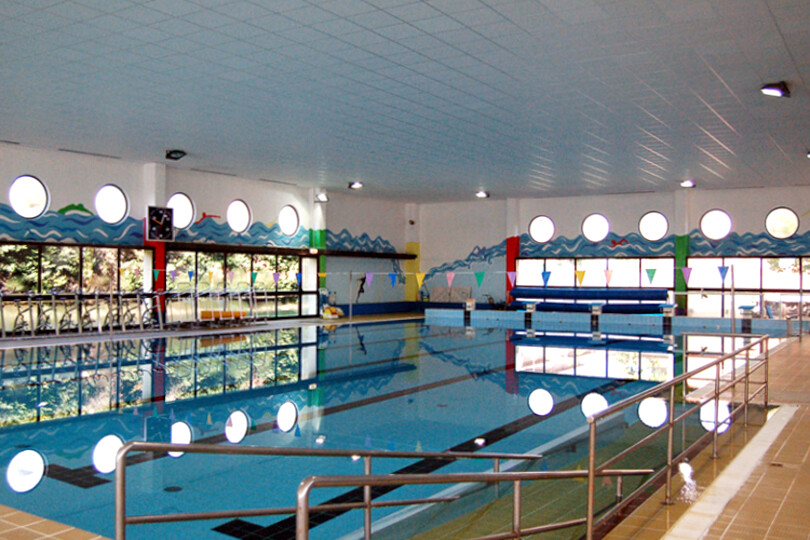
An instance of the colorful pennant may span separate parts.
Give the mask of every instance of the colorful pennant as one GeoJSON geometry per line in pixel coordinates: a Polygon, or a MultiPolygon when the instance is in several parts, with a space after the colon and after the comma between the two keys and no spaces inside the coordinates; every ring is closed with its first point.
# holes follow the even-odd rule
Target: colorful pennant
{"type": "Polygon", "coordinates": [[[606,269],[605,271],[606,285],[609,285],[613,274],[613,270],[609,269],[606,269]]]}
{"type": "Polygon", "coordinates": [[[189,270],[188,272],[188,276],[190,281],[193,280],[194,275],[194,271],[193,270],[189,270]]]}
{"type": "Polygon", "coordinates": [[[171,278],[172,282],[174,282],[176,278],[177,271],[175,270],[171,270],[170,273],[171,278]]]}
{"type": "Polygon", "coordinates": [[[256,280],[258,272],[254,271],[252,272],[251,273],[251,284],[254,284],[256,280]]]}
{"type": "Polygon", "coordinates": [[[586,271],[584,270],[577,270],[575,273],[578,284],[581,286],[584,280],[585,275],[586,271]]]}
{"type": "Polygon", "coordinates": [[[299,287],[301,286],[302,278],[302,273],[298,272],[300,273],[296,273],[296,277],[297,283],[299,287]]]}
{"type": "Polygon", "coordinates": [[[512,271],[507,271],[507,276],[509,281],[510,287],[514,287],[515,283],[516,276],[516,272],[512,271]]]}
{"type": "Polygon", "coordinates": [[[727,275],[729,268],[728,266],[719,266],[718,269],[721,277],[721,281],[724,281],[727,275]]]}
{"type": "Polygon", "coordinates": [[[365,276],[366,284],[370,286],[372,283],[374,275],[373,273],[367,272],[369,273],[365,273],[365,276]]]}
{"type": "Polygon", "coordinates": [[[479,272],[475,272],[475,277],[479,288],[481,287],[485,274],[485,272],[481,271],[479,272]]]}
{"type": "Polygon", "coordinates": [[[685,284],[688,285],[689,279],[691,274],[692,268],[688,267],[682,267],[681,270],[684,280],[685,284]]]}
{"type": "Polygon", "coordinates": [[[280,277],[280,273],[276,272],[274,273],[273,274],[274,282],[277,287],[278,283],[280,277]]]}
{"type": "Polygon", "coordinates": [[[542,273],[542,277],[544,284],[544,286],[548,286],[550,278],[551,272],[549,271],[543,271],[542,273]]]}
{"type": "Polygon", "coordinates": [[[159,270],[153,270],[154,280],[155,281],[157,281],[159,277],[159,270]]]}
{"type": "Polygon", "coordinates": [[[417,280],[418,287],[421,288],[425,275],[424,273],[416,273],[415,276],[417,280]]]}
{"type": "Polygon", "coordinates": [[[392,288],[393,287],[395,287],[397,278],[397,274],[392,272],[393,273],[388,273],[392,288]]]}
{"type": "Polygon", "coordinates": [[[652,284],[654,277],[656,273],[656,269],[652,268],[649,268],[645,270],[650,284],[652,284]]]}
{"type": "Polygon", "coordinates": [[[452,283],[454,279],[455,275],[455,272],[448,272],[447,271],[446,276],[448,287],[452,287],[452,283]]]}

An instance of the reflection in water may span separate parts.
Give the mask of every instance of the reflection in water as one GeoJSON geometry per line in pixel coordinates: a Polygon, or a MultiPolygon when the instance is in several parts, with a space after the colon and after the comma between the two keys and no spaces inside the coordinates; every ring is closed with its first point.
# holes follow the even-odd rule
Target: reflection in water
{"type": "Polygon", "coordinates": [[[700,491],[693,477],[693,467],[687,462],[681,462],[678,466],[679,472],[683,478],[684,484],[676,500],[690,504],[695,503],[700,493],[700,491]]]}

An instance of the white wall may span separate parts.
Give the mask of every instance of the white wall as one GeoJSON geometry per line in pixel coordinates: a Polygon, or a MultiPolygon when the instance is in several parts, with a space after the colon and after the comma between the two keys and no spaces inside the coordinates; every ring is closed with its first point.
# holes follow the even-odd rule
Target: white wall
{"type": "Polygon", "coordinates": [[[348,194],[329,192],[330,201],[324,207],[326,226],[333,233],[338,234],[345,229],[355,237],[368,234],[372,240],[379,237],[393,245],[397,252],[405,252],[407,220],[406,215],[406,204],[402,202],[372,199],[348,194]]]}

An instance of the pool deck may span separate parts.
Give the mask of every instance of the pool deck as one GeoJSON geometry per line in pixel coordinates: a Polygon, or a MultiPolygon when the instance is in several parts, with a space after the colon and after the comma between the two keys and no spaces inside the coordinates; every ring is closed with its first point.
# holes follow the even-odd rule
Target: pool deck
{"type": "MultiPolygon", "coordinates": [[[[695,504],[677,503],[669,507],[652,498],[606,536],[612,540],[637,539],[642,540],[661,539],[793,539],[810,540],[810,528],[807,524],[810,513],[810,336],[789,343],[770,356],[769,393],[771,403],[783,405],[764,428],[750,439],[741,429],[740,440],[731,442],[736,449],[731,456],[714,460],[705,456],[693,460],[698,485],[705,488],[695,504]],[[733,466],[722,468],[733,459],[733,466]]],[[[87,540],[104,538],[97,535],[0,505],[0,540],[62,539],[67,540],[87,540]]],[[[357,318],[352,322],[367,322],[391,319],[377,316],[357,318]]],[[[346,324],[344,320],[319,322],[346,324]]]]}

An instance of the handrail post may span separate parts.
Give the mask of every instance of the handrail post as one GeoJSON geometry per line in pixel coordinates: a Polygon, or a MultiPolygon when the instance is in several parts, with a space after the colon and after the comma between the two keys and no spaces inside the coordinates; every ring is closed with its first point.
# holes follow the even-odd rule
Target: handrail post
{"type": "Polygon", "coordinates": [[[595,458],[596,436],[596,420],[590,417],[588,418],[589,426],[589,449],[588,466],[587,489],[586,514],[586,536],[587,540],[593,540],[594,516],[595,475],[595,458]]]}
{"type": "Polygon", "coordinates": [[[674,428],[675,385],[670,387],[670,404],[668,414],[667,457],[666,484],[665,497],[665,504],[670,505],[672,504],[672,482],[673,460],[674,428]]]}
{"type": "Polygon", "coordinates": [[[617,503],[622,501],[623,499],[623,476],[619,476],[618,475],[617,480],[616,489],[617,487],[616,496],[616,501],[617,503]]]}
{"type": "Polygon", "coordinates": [[[744,398],[744,426],[748,428],[749,393],[750,363],[750,348],[746,349],[745,366],[744,398]]]}
{"type": "MultiPolygon", "coordinates": [[[[494,458],[493,462],[493,472],[495,473],[499,473],[500,471],[500,459],[498,458],[494,458]]],[[[499,482],[495,481],[495,495],[496,499],[499,498],[500,493],[499,492],[499,482]]]]}
{"type": "Polygon", "coordinates": [[[126,457],[132,444],[127,444],[119,450],[116,456],[115,483],[115,536],[116,540],[126,540],[126,457]]]}
{"type": "Polygon", "coordinates": [[[521,480],[513,480],[513,514],[512,518],[513,524],[512,523],[513,532],[516,538],[520,538],[521,526],[521,480]]]}
{"type": "Polygon", "coordinates": [[[309,495],[311,491],[313,483],[313,477],[307,477],[299,485],[297,492],[296,515],[296,540],[308,540],[309,526],[309,495]]]}
{"type": "Polygon", "coordinates": [[[765,343],[765,351],[764,388],[764,408],[766,411],[768,407],[768,403],[769,395],[768,397],[769,389],[768,376],[770,363],[769,362],[769,339],[767,336],[764,341],[760,343],[765,343]]]}
{"type": "Polygon", "coordinates": [[[714,395],[714,425],[712,447],[712,458],[715,459],[718,457],[718,442],[719,420],[719,416],[720,378],[721,368],[720,370],[721,363],[717,363],[716,367],[714,395]]]}
{"type": "MultiPolygon", "coordinates": [[[[371,525],[372,521],[371,516],[371,486],[367,484],[363,486],[364,504],[364,540],[371,540],[371,525]]],[[[364,473],[367,477],[372,474],[371,456],[364,456],[364,473]]]]}

